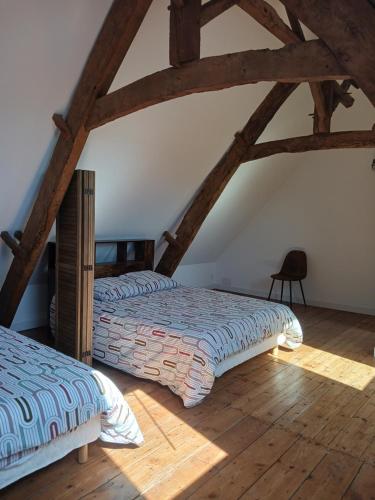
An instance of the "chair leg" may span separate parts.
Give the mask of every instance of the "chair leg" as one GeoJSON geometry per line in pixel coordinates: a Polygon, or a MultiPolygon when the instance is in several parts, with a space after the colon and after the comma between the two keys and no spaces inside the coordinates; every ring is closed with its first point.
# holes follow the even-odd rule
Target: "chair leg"
{"type": "Polygon", "coordinates": [[[305,296],[304,293],[303,289],[302,282],[303,281],[299,280],[301,290],[304,304],[306,306],[305,296]]]}
{"type": "Polygon", "coordinates": [[[283,301],[283,294],[284,284],[284,280],[282,280],[281,295],[280,303],[284,302],[283,301]]]}
{"type": "Polygon", "coordinates": [[[274,281],[276,280],[273,279],[269,293],[268,298],[267,300],[270,301],[271,296],[274,284],[274,281]]]}
{"type": "Polygon", "coordinates": [[[292,308],[292,283],[293,282],[289,281],[289,287],[290,303],[290,308],[292,308]]]}

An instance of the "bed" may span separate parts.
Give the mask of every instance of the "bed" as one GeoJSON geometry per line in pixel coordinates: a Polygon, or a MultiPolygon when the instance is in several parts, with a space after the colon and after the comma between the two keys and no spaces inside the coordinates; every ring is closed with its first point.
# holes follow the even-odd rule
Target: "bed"
{"type": "Polygon", "coordinates": [[[186,287],[171,279],[151,271],[138,271],[115,277],[108,277],[95,280],[93,322],[93,357],[106,364],[136,376],[152,380],[168,386],[174,393],[181,397],[185,406],[190,407],[197,405],[210,393],[215,378],[237,365],[257,355],[280,345],[296,348],[302,343],[302,331],[299,322],[289,307],[281,304],[205,289],[186,287]]]}
{"type": "Polygon", "coordinates": [[[80,448],[97,439],[112,443],[140,445],[144,440],[133,413],[114,384],[101,372],[22,335],[0,326],[0,489],[22,477],[61,458],[72,450],[80,448]]]}

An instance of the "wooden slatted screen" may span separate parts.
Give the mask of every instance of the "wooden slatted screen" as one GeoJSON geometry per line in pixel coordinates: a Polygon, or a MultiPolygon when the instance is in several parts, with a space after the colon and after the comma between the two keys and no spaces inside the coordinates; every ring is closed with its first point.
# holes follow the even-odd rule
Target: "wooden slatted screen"
{"type": "Polygon", "coordinates": [[[56,348],[66,354],[90,364],[92,360],[92,340],[93,294],[95,251],[94,241],[95,213],[95,172],[78,170],[74,175],[58,214],[56,229],[56,348]]]}

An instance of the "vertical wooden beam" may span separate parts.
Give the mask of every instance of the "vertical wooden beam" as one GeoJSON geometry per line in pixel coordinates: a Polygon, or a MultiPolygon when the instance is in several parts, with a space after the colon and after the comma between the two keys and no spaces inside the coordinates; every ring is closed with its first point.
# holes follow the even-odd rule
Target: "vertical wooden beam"
{"type": "Polygon", "coordinates": [[[81,154],[89,133],[85,126],[85,121],[97,98],[106,94],[147,12],[152,0],[114,0],[89,56],[71,101],[65,122],[72,137],[67,139],[66,134],[61,134],[56,145],[33,207],[20,244],[21,252],[15,256],[0,293],[0,324],[10,326],[32,273],[42,253],[47,239],[81,154]]]}
{"type": "Polygon", "coordinates": [[[200,34],[201,12],[201,0],[172,0],[170,7],[170,41],[169,45],[170,57],[170,64],[175,67],[178,67],[185,63],[200,59],[200,34]]]}
{"type": "Polygon", "coordinates": [[[248,148],[256,142],[278,110],[288,97],[296,88],[298,84],[285,84],[277,83],[258,107],[241,132],[236,134],[233,142],[203,183],[197,195],[186,212],[176,232],[176,237],[173,244],[169,244],[156,267],[156,271],[168,276],[172,275],[194,239],[201,226],[228,183],[242,162],[247,153],[248,148]]]}
{"type": "MultiPolygon", "coordinates": [[[[320,82],[310,82],[310,90],[315,104],[314,111],[313,133],[327,133],[330,131],[331,117],[333,109],[328,100],[328,96],[333,89],[332,83],[329,90],[327,85],[323,86],[320,82]]],[[[287,15],[293,32],[301,41],[305,41],[305,38],[301,24],[296,16],[286,8],[287,15]]]]}

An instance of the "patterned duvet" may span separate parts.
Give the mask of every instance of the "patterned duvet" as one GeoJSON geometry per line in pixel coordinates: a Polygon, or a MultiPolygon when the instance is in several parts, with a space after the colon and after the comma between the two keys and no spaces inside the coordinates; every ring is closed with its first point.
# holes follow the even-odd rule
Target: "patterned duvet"
{"type": "MultiPolygon", "coordinates": [[[[123,298],[123,290],[118,286],[110,290],[110,295],[97,293],[94,302],[94,318],[93,357],[102,362],[137,376],[157,381],[167,386],[182,399],[185,406],[190,407],[199,403],[210,391],[214,382],[216,365],[230,356],[245,350],[269,337],[284,333],[288,346],[297,347],[302,341],[302,332],[298,321],[292,311],[284,305],[210,290],[184,287],[170,280],[172,284],[148,288],[140,287],[135,291],[127,286],[127,298],[123,298]]],[[[150,271],[142,274],[156,275],[150,271]]],[[[111,278],[105,280],[116,280],[120,278],[111,278]]]]}
{"type": "Polygon", "coordinates": [[[41,446],[79,426],[95,416],[101,414],[101,439],[105,441],[124,444],[129,443],[141,444],[143,438],[133,414],[117,388],[110,380],[98,371],[35,341],[0,326],[0,469],[7,467],[41,446]]]}

